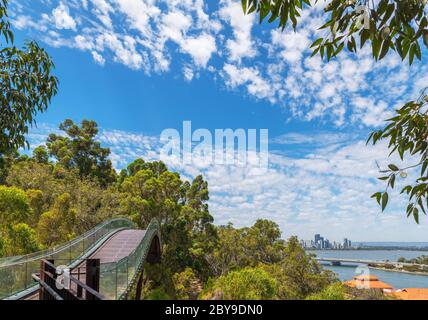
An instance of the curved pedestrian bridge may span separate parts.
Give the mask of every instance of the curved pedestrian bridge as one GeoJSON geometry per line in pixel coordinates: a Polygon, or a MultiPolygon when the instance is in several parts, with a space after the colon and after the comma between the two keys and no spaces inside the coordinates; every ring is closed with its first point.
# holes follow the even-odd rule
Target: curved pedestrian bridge
{"type": "Polygon", "coordinates": [[[159,225],[156,220],[152,221],[145,230],[139,230],[134,223],[127,219],[119,218],[104,222],[85,234],[65,244],[58,247],[24,256],[0,259],[0,299],[16,300],[21,299],[33,300],[40,299],[75,300],[115,300],[140,297],[145,263],[159,263],[161,253],[160,232],[159,225]]]}

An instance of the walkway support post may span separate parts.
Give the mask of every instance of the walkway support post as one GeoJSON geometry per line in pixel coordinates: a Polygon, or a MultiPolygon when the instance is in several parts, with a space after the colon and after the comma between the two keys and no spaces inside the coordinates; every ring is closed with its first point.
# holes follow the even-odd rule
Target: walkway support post
{"type": "MultiPolygon", "coordinates": [[[[55,285],[54,281],[56,277],[56,273],[54,268],[51,267],[51,265],[47,264],[46,261],[51,264],[53,265],[54,264],[54,260],[50,259],[51,260],[41,260],[40,265],[41,272],[40,277],[40,281],[41,279],[42,283],[46,283],[49,285],[55,285]],[[46,273],[49,273],[54,277],[52,278],[47,277],[46,273]]],[[[40,285],[39,294],[39,300],[52,300],[52,297],[50,293],[43,287],[45,286],[40,285]]]]}
{"type": "MultiPolygon", "coordinates": [[[[87,260],[86,261],[86,285],[96,291],[99,292],[100,282],[100,259],[89,259],[87,260]]],[[[86,292],[86,300],[96,300],[96,297],[92,294],[90,292],[86,292]]]]}
{"type": "Polygon", "coordinates": [[[142,290],[144,274],[144,268],[142,268],[137,285],[136,292],[135,300],[141,300],[142,290]]]}

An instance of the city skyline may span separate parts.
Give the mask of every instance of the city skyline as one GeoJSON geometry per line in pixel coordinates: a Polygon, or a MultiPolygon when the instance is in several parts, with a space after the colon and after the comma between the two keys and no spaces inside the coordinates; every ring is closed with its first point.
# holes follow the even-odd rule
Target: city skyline
{"type": "Polygon", "coordinates": [[[343,249],[348,249],[352,248],[352,241],[347,238],[343,238],[343,241],[341,242],[337,240],[332,240],[332,241],[326,238],[321,236],[321,234],[315,234],[313,240],[303,240],[303,238],[300,242],[304,249],[334,249],[338,250],[343,249]]]}

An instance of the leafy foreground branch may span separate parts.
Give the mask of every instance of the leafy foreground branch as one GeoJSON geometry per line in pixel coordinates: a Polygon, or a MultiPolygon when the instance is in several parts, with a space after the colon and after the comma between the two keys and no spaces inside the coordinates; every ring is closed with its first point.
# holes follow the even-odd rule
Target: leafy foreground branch
{"type": "MultiPolygon", "coordinates": [[[[403,61],[407,58],[410,65],[416,58],[422,61],[423,49],[423,45],[428,49],[428,9],[427,0],[382,0],[378,1],[360,0],[329,0],[324,7],[322,17],[325,23],[318,29],[325,30],[326,35],[315,40],[311,46],[313,56],[318,55],[323,59],[329,60],[337,56],[345,49],[352,53],[356,53],[365,46],[370,45],[374,61],[380,60],[392,51],[399,55],[403,61]]],[[[388,120],[390,122],[386,128],[370,135],[369,140],[375,144],[383,139],[390,139],[389,147],[392,148],[391,154],[398,153],[403,160],[407,151],[412,156],[420,156],[420,161],[414,165],[407,168],[399,168],[393,164],[389,164],[389,170],[382,170],[385,175],[379,179],[387,181],[387,186],[385,192],[378,192],[373,195],[384,211],[389,201],[388,188],[394,189],[397,174],[403,178],[407,177],[407,170],[421,166],[420,175],[415,184],[406,186],[401,192],[409,195],[409,201],[406,211],[407,217],[412,216],[418,224],[421,211],[426,215],[427,197],[427,166],[428,162],[426,158],[427,138],[427,92],[425,91],[418,100],[409,102],[397,111],[397,116],[388,120]]],[[[278,26],[282,31],[290,24],[296,30],[302,11],[307,9],[319,1],[303,0],[241,0],[244,14],[258,13],[260,23],[267,19],[269,23],[278,22],[278,26]]]]}
{"type": "MultiPolygon", "coordinates": [[[[311,46],[314,55],[318,55],[329,60],[337,55],[345,48],[350,52],[356,52],[370,42],[373,59],[378,60],[384,58],[389,51],[395,51],[404,61],[407,57],[411,65],[415,58],[421,60],[422,56],[421,48],[423,44],[428,48],[428,33],[427,0],[382,0],[378,1],[360,0],[329,0],[324,7],[324,24],[319,26],[319,30],[327,30],[326,36],[316,39],[311,46]]],[[[269,23],[278,22],[278,27],[283,30],[290,24],[296,30],[302,11],[318,3],[318,1],[304,0],[241,0],[244,13],[248,14],[257,12],[261,24],[266,18],[269,23]]]]}
{"type": "Polygon", "coordinates": [[[17,48],[14,44],[14,35],[11,29],[7,14],[7,0],[0,0],[0,154],[27,145],[25,136],[28,132],[28,127],[35,123],[35,115],[39,112],[45,112],[51,100],[57,94],[58,81],[56,77],[52,75],[54,64],[47,52],[34,41],[26,42],[22,49],[17,48]]]}
{"type": "Polygon", "coordinates": [[[428,143],[427,139],[428,135],[428,87],[421,94],[418,100],[409,102],[396,111],[396,116],[388,120],[387,126],[380,130],[372,133],[369,137],[367,143],[371,141],[374,145],[385,139],[389,141],[388,148],[391,150],[389,155],[398,154],[402,161],[407,154],[415,161],[414,165],[401,168],[394,164],[389,164],[387,170],[380,170],[383,175],[379,179],[387,183],[385,191],[376,193],[372,195],[382,207],[382,211],[385,210],[389,200],[388,188],[394,189],[397,177],[406,178],[409,170],[416,168],[421,168],[414,183],[405,186],[400,192],[408,195],[408,203],[406,211],[408,217],[412,215],[414,219],[418,224],[420,213],[427,214],[428,200],[428,143]]]}

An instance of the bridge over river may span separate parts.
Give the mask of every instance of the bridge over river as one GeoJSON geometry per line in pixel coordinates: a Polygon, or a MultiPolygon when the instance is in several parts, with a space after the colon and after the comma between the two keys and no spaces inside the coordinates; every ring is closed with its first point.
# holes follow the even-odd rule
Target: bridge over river
{"type": "Polygon", "coordinates": [[[24,256],[12,257],[0,259],[0,299],[15,300],[118,300],[130,298],[140,299],[141,293],[145,263],[151,264],[159,262],[161,251],[160,227],[157,221],[153,220],[145,230],[138,229],[136,225],[128,219],[119,218],[107,221],[75,239],[58,247],[24,256]]]}
{"type": "Polygon", "coordinates": [[[379,260],[372,260],[360,259],[340,258],[316,258],[317,261],[322,262],[326,262],[330,263],[334,266],[339,266],[343,264],[341,263],[347,263],[359,265],[379,266],[383,265],[384,267],[385,265],[392,266],[396,268],[401,268],[405,266],[413,267],[417,266],[418,267],[422,266],[419,264],[409,263],[405,263],[393,261],[383,260],[385,261],[379,260]]]}

